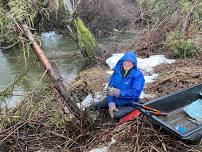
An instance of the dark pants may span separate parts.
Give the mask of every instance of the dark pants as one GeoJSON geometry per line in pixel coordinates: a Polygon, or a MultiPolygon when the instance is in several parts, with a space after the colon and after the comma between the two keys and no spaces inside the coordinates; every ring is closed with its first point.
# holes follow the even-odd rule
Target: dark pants
{"type": "MultiPolygon", "coordinates": [[[[125,116],[126,115],[134,110],[134,108],[130,106],[118,106],[116,107],[119,111],[118,112],[114,112],[114,119],[118,120],[125,116]]],[[[107,109],[108,109],[108,104],[106,98],[101,101],[95,104],[94,107],[96,110],[107,109]]]]}

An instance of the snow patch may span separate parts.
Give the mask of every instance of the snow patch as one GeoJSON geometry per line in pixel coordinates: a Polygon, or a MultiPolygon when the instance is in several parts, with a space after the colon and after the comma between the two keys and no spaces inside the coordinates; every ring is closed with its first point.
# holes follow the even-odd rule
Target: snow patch
{"type": "MultiPolygon", "coordinates": [[[[139,58],[137,58],[137,64],[138,68],[140,68],[144,75],[145,80],[145,84],[150,83],[157,79],[159,74],[153,73],[153,68],[158,65],[163,64],[171,64],[175,62],[175,60],[169,59],[168,59],[163,55],[154,55],[147,58],[143,58],[145,59],[139,58]]],[[[123,53],[118,53],[116,54],[112,54],[112,57],[109,57],[106,61],[106,62],[110,68],[111,69],[113,69],[117,63],[124,55],[123,53]]],[[[152,98],[155,96],[151,95],[146,95],[143,91],[139,99],[143,99],[144,97],[148,98],[152,98]]],[[[113,73],[113,71],[107,71],[107,74],[112,75],[113,73]]]]}
{"type": "Polygon", "coordinates": [[[110,143],[108,143],[108,145],[100,148],[96,148],[89,151],[90,152],[108,152],[110,148],[110,146],[116,142],[117,141],[113,138],[112,138],[110,143]]]}
{"type": "Polygon", "coordinates": [[[77,103],[77,105],[80,109],[84,110],[85,108],[90,106],[92,104],[98,102],[102,99],[103,96],[100,95],[99,92],[96,92],[94,95],[90,94],[80,103],[77,103]]]}
{"type": "Polygon", "coordinates": [[[153,73],[153,74],[149,76],[145,75],[147,76],[144,76],[145,80],[145,84],[148,83],[152,82],[153,81],[158,78],[158,74],[153,73]]]}
{"type": "MultiPolygon", "coordinates": [[[[175,62],[175,60],[169,59],[168,59],[163,55],[154,55],[147,58],[143,58],[145,59],[139,58],[137,58],[137,63],[138,69],[139,67],[142,71],[149,72],[153,72],[153,68],[158,65],[161,64],[171,64],[175,62]]],[[[112,57],[109,57],[106,61],[106,62],[110,68],[111,69],[113,69],[117,63],[124,55],[123,53],[119,53],[115,54],[112,54],[112,57]]]]}
{"type": "Polygon", "coordinates": [[[106,72],[108,75],[112,75],[113,73],[113,71],[108,71],[106,72]]]}
{"type": "Polygon", "coordinates": [[[145,94],[143,90],[140,96],[140,99],[146,98],[149,99],[156,97],[154,96],[155,95],[145,94]]]}
{"type": "Polygon", "coordinates": [[[100,148],[96,148],[92,150],[88,151],[91,152],[108,152],[109,148],[110,147],[104,147],[100,148]]]}
{"type": "Polygon", "coordinates": [[[109,142],[110,147],[111,145],[116,143],[116,140],[113,138],[112,137],[110,144],[109,142]]]}
{"type": "Polygon", "coordinates": [[[112,57],[109,57],[106,61],[106,62],[110,68],[111,69],[113,69],[118,61],[122,58],[124,54],[122,53],[115,53],[117,54],[112,54],[112,57]]]}
{"type": "Polygon", "coordinates": [[[171,64],[175,62],[175,60],[169,59],[168,59],[163,55],[152,55],[154,56],[149,56],[151,57],[143,59],[141,58],[137,58],[137,60],[138,68],[139,68],[144,72],[153,72],[153,68],[158,65],[163,64],[171,64]]]}
{"type": "MultiPolygon", "coordinates": [[[[143,58],[145,59],[139,58],[137,58],[138,69],[139,68],[140,68],[144,75],[145,80],[145,84],[149,83],[153,81],[158,78],[158,74],[154,73],[153,72],[153,68],[158,65],[161,64],[170,64],[175,62],[175,60],[168,59],[163,55],[154,55],[147,58],[143,58]]],[[[92,104],[98,102],[102,100],[103,96],[101,96],[97,91],[94,96],[91,94],[88,95],[81,103],[77,103],[78,107],[83,110],[87,107],[88,107],[92,104]]],[[[122,53],[116,53],[118,54],[113,54],[112,57],[108,58],[106,61],[106,62],[110,68],[111,69],[113,69],[117,62],[122,58],[124,54],[122,53]]],[[[147,98],[151,98],[155,97],[151,95],[146,95],[143,91],[140,97],[141,99],[145,97],[147,98]]],[[[107,74],[112,75],[113,71],[107,71],[107,74]]],[[[103,91],[106,92],[106,89],[108,85],[106,84],[103,91]]]]}
{"type": "MultiPolygon", "coordinates": [[[[153,73],[153,68],[158,65],[163,64],[171,64],[175,62],[175,60],[169,59],[168,59],[163,55],[154,55],[147,58],[143,58],[145,59],[139,58],[137,58],[137,64],[138,68],[140,68],[144,75],[145,79],[145,83],[149,83],[153,81],[158,78],[158,74],[153,73]],[[146,75],[149,73],[151,75],[146,75]]],[[[108,58],[106,61],[106,62],[110,68],[111,69],[113,69],[117,63],[124,55],[123,53],[119,53],[115,54],[112,54],[112,57],[108,58]]],[[[106,73],[111,75],[114,72],[112,71],[106,71],[108,72],[106,73]]]]}

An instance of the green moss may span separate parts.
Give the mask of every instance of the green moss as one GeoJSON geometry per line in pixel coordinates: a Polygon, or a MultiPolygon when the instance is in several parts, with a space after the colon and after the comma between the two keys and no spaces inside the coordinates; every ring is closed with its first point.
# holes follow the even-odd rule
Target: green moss
{"type": "Polygon", "coordinates": [[[75,30],[76,28],[77,37],[79,40],[83,48],[83,54],[86,58],[87,57],[95,55],[95,53],[97,46],[96,41],[91,33],[86,27],[83,23],[81,19],[77,17],[73,22],[74,22],[75,30]]]}

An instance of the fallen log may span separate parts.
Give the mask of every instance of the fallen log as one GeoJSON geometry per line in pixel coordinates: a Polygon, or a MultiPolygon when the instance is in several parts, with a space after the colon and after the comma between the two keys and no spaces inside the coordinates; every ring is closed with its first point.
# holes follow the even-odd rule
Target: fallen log
{"type": "Polygon", "coordinates": [[[64,114],[65,113],[69,112],[71,114],[78,120],[80,120],[81,112],[81,111],[75,103],[70,100],[68,100],[68,96],[65,90],[65,87],[61,77],[58,71],[54,68],[46,57],[42,50],[34,38],[33,35],[26,24],[23,24],[21,27],[26,36],[29,40],[31,42],[31,46],[38,59],[43,66],[46,71],[47,69],[47,73],[49,77],[53,83],[55,88],[56,88],[60,95],[63,100],[61,101],[63,101],[62,105],[64,105],[63,110],[64,114]]]}

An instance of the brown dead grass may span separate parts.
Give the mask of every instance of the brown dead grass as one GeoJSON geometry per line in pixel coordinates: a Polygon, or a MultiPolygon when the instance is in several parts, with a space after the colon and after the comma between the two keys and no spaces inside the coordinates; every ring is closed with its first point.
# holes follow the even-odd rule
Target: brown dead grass
{"type": "MultiPolygon", "coordinates": [[[[120,152],[131,151],[137,152],[138,151],[158,151],[179,152],[184,151],[197,152],[201,152],[202,144],[196,145],[190,145],[183,142],[170,133],[165,130],[154,124],[149,120],[145,118],[142,121],[142,116],[132,122],[120,125],[116,125],[109,120],[107,113],[99,112],[104,117],[99,117],[94,124],[94,131],[88,139],[86,138],[83,144],[87,151],[88,150],[98,147],[108,146],[112,138],[113,138],[117,141],[110,146],[109,152],[113,152],[120,151],[120,152]]],[[[159,78],[154,82],[147,85],[145,89],[146,93],[155,95],[157,99],[157,97],[172,93],[180,89],[202,82],[202,56],[194,59],[178,59],[174,64],[168,64],[160,65],[155,68],[155,72],[159,74],[159,78]]],[[[80,87],[90,93],[95,91],[102,92],[109,76],[106,74],[107,68],[99,66],[95,66],[81,72],[78,77],[76,81],[73,83],[74,87],[80,87]]],[[[152,99],[148,99],[147,101],[152,99]]]]}
{"type": "Polygon", "coordinates": [[[103,67],[97,66],[93,67],[90,67],[92,68],[80,72],[76,80],[71,84],[73,89],[78,88],[82,90],[86,90],[88,93],[92,93],[99,92],[102,96],[103,94],[103,89],[106,84],[109,77],[109,75],[107,73],[107,69],[103,67]]]}
{"type": "Polygon", "coordinates": [[[154,82],[148,85],[148,86],[146,89],[146,93],[153,94],[157,97],[175,92],[180,89],[185,88],[192,85],[202,82],[202,57],[199,57],[195,59],[181,59],[176,61],[176,63],[169,65],[160,65],[155,68],[155,73],[156,71],[159,75],[159,79],[158,79],[154,82]]]}

